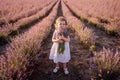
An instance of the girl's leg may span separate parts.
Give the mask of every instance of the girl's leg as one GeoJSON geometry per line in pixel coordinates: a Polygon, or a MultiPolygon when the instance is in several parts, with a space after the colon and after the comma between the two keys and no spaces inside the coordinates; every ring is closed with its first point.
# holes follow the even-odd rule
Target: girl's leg
{"type": "Polygon", "coordinates": [[[67,68],[67,63],[63,63],[63,68],[67,68]]]}
{"type": "Polygon", "coordinates": [[[60,62],[56,63],[56,66],[54,70],[53,68],[53,72],[56,73],[59,69],[59,63],[60,62]]]}
{"type": "Polygon", "coordinates": [[[63,63],[64,71],[65,74],[69,74],[68,68],[67,67],[67,63],[63,63]]]}
{"type": "Polygon", "coordinates": [[[56,67],[59,67],[59,63],[60,62],[56,63],[56,67]]]}

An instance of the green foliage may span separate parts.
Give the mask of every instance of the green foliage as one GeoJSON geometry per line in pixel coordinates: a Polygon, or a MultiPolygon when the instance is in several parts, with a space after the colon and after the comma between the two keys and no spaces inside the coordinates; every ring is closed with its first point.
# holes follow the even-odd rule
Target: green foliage
{"type": "Polygon", "coordinates": [[[60,53],[61,54],[62,52],[62,55],[65,49],[65,47],[64,43],[59,43],[58,49],[58,53],[60,53]]]}
{"type": "Polygon", "coordinates": [[[91,45],[89,48],[89,51],[93,52],[95,48],[95,45],[91,45]]]}

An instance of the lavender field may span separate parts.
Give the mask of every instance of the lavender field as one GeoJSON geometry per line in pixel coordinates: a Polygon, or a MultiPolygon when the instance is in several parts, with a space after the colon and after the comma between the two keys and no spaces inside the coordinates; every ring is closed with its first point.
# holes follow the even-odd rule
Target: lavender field
{"type": "Polygon", "coordinates": [[[0,0],[0,80],[120,80],[120,9],[119,11],[120,5],[120,1],[118,0],[62,0],[0,0]],[[52,40],[52,36],[55,29],[55,21],[59,16],[63,16],[66,18],[68,25],[68,29],[70,33],[70,47],[71,59],[68,65],[69,74],[65,75],[62,69],[56,74],[52,72],[55,65],[49,58],[50,50],[53,44],[52,40]]]}

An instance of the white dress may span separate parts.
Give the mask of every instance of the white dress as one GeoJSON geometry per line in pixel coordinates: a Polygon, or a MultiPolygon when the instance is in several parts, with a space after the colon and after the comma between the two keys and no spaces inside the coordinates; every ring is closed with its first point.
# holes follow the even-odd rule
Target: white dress
{"type": "MultiPolygon", "coordinates": [[[[71,58],[70,53],[70,51],[69,42],[65,42],[65,49],[63,53],[64,54],[58,53],[58,49],[59,43],[57,42],[53,42],[53,44],[50,51],[49,59],[53,60],[55,64],[56,63],[61,62],[61,63],[65,63],[69,62],[70,58],[71,58]]],[[[56,29],[53,34],[53,37],[51,38],[57,38],[57,34],[58,36],[57,31],[56,29]]]]}

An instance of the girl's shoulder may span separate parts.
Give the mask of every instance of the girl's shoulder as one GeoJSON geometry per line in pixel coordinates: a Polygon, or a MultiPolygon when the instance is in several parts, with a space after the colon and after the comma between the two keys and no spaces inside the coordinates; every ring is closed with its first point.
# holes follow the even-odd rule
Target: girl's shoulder
{"type": "Polygon", "coordinates": [[[57,33],[59,31],[55,29],[54,32],[55,33],[57,33]]]}
{"type": "Polygon", "coordinates": [[[53,31],[57,34],[61,32],[60,31],[55,29],[55,31],[53,31]]]}
{"type": "Polygon", "coordinates": [[[56,35],[58,32],[59,31],[55,29],[54,31],[54,35],[56,35]]]}

